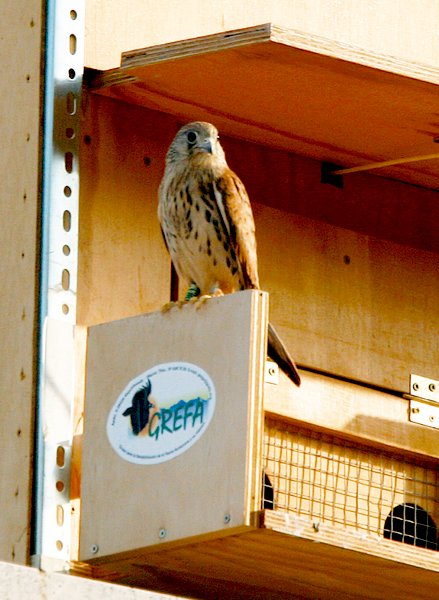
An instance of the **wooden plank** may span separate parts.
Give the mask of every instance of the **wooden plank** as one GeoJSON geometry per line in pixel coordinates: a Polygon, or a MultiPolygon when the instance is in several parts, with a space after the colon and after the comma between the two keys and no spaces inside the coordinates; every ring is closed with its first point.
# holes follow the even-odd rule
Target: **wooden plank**
{"type": "Polygon", "coordinates": [[[359,48],[337,43],[333,40],[317,36],[312,36],[304,32],[271,23],[267,23],[257,26],[191,39],[166,44],[123,52],[121,60],[121,68],[128,68],[170,60],[177,60],[186,57],[266,42],[273,41],[288,45],[298,49],[316,53],[357,64],[437,84],[439,80],[439,74],[435,64],[431,67],[417,63],[395,59],[395,57],[368,53],[359,48]]]}
{"type": "Polygon", "coordinates": [[[264,407],[267,412],[313,427],[318,427],[360,440],[375,443],[392,448],[415,453],[427,457],[439,459],[439,452],[436,430],[410,422],[408,417],[409,401],[398,395],[386,393],[322,375],[301,371],[302,383],[300,389],[293,389],[286,377],[280,374],[279,385],[265,384],[264,407]]]}
{"type": "Polygon", "coordinates": [[[364,58],[373,53],[380,53],[401,61],[408,60],[415,61],[421,65],[437,66],[439,60],[435,26],[439,19],[439,9],[435,0],[423,0],[416,5],[416,11],[411,3],[396,3],[391,0],[381,0],[378,11],[374,4],[366,3],[356,4],[354,10],[349,0],[341,0],[335,4],[330,0],[315,0],[311,3],[298,0],[280,0],[273,2],[254,0],[244,3],[233,0],[212,0],[208,6],[201,5],[197,0],[187,0],[184,5],[175,4],[172,0],[163,0],[159,3],[149,0],[130,0],[128,11],[126,2],[107,1],[104,6],[96,0],[89,0],[87,4],[86,23],[86,65],[99,69],[110,69],[118,66],[122,52],[156,44],[161,44],[272,22],[302,31],[310,37],[319,36],[327,37],[329,44],[361,47],[364,58]],[[392,23],[392,30],[390,35],[388,23],[392,23]]]}
{"type": "MultiPolygon", "coordinates": [[[[172,114],[183,120],[189,120],[195,113],[198,120],[213,121],[223,133],[276,148],[349,167],[373,162],[434,153],[436,97],[436,86],[439,81],[439,72],[432,68],[419,75],[422,70],[418,65],[397,69],[384,57],[372,57],[368,61],[359,50],[348,52],[345,46],[335,49],[325,40],[269,25],[264,39],[262,34],[251,44],[250,30],[240,30],[128,53],[122,68],[99,75],[91,82],[101,93],[172,114]],[[224,86],[223,73],[227,73],[228,85],[224,86]],[[316,94],[315,89],[324,89],[326,94],[316,94]]],[[[435,160],[386,167],[377,173],[380,177],[388,177],[434,189],[439,187],[435,160]]]]}
{"type": "MultiPolygon", "coordinates": [[[[437,552],[412,546],[401,542],[397,542],[373,536],[353,532],[321,522],[311,522],[290,513],[271,511],[264,511],[264,525],[269,529],[308,539],[318,543],[328,544],[386,559],[432,571],[439,573],[439,556],[437,552]]],[[[439,580],[439,575],[435,575],[435,579],[439,580]]]]}
{"type": "Polygon", "coordinates": [[[70,556],[75,557],[79,556],[80,526],[81,522],[81,480],[82,448],[84,425],[84,402],[86,386],[86,367],[88,335],[88,328],[84,326],[75,326],[74,336],[75,394],[75,402],[73,411],[72,426],[73,437],[72,442],[70,482],[70,505],[71,509],[70,534],[70,556]]]}
{"type": "Polygon", "coordinates": [[[165,140],[172,137],[177,128],[175,120],[155,112],[146,112],[138,108],[87,95],[80,157],[81,161],[81,184],[79,222],[79,246],[77,324],[90,325],[156,310],[170,299],[170,262],[162,237],[157,217],[157,192],[164,166],[164,157],[167,149],[165,140]]]}
{"type": "Polygon", "coordinates": [[[348,378],[403,392],[407,391],[410,372],[438,379],[439,357],[439,317],[436,299],[439,293],[439,272],[438,255],[387,242],[265,207],[253,203],[256,224],[261,284],[270,294],[270,318],[281,334],[299,364],[348,378]]]}
{"type": "Polygon", "coordinates": [[[31,475],[32,462],[34,399],[36,380],[35,372],[38,317],[38,275],[37,271],[39,228],[38,224],[40,173],[39,165],[41,132],[40,127],[40,67],[43,3],[34,0],[2,3],[1,18],[0,55],[4,58],[2,62],[2,76],[7,85],[3,85],[0,95],[1,101],[0,138],[2,142],[2,159],[0,167],[2,186],[2,217],[0,221],[1,254],[0,271],[2,290],[0,297],[0,324],[2,355],[0,379],[0,420],[1,424],[0,503],[3,508],[0,523],[0,560],[26,564],[29,555],[31,475]]]}
{"type": "Polygon", "coordinates": [[[166,541],[249,525],[252,513],[259,508],[261,480],[260,439],[262,432],[262,365],[265,361],[267,297],[263,292],[248,291],[218,299],[213,299],[199,309],[192,305],[163,314],[157,313],[96,326],[89,329],[86,368],[86,394],[81,474],[81,523],[79,559],[83,560],[131,550],[160,542],[159,530],[166,530],[166,541]],[[213,380],[217,396],[214,418],[201,438],[185,452],[168,461],[150,465],[134,464],[119,457],[109,444],[106,432],[106,423],[110,411],[125,387],[133,378],[159,364],[177,360],[194,363],[206,371],[213,380]],[[91,550],[93,544],[99,547],[98,553],[91,550]],[[108,501],[109,496],[117,499],[116,504],[108,501]]]}
{"type": "MultiPolygon", "coordinates": [[[[168,549],[165,545],[146,556],[94,568],[91,571],[94,577],[116,581],[169,593],[182,593],[194,598],[213,599],[220,595],[237,599],[264,598],[271,600],[302,598],[329,600],[336,597],[345,600],[364,598],[366,589],[367,596],[382,600],[395,597],[410,600],[414,597],[427,600],[433,596],[439,580],[437,572],[386,559],[380,556],[377,543],[377,555],[369,554],[318,542],[318,533],[312,540],[299,537],[297,528],[291,534],[280,533],[271,529],[260,529],[206,542],[168,549]]],[[[412,556],[417,555],[419,564],[429,553],[432,558],[425,558],[428,564],[438,558],[434,552],[413,548],[403,548],[412,556]]],[[[279,524],[276,513],[266,511],[266,521],[285,529],[285,523],[279,524]]],[[[394,546],[405,546],[396,542],[386,542],[394,546]]]]}
{"type": "Polygon", "coordinates": [[[256,203],[368,235],[400,244],[439,253],[439,238],[436,224],[439,220],[438,191],[424,189],[370,174],[359,174],[345,180],[344,189],[321,183],[321,162],[306,157],[226,136],[220,131],[222,143],[230,166],[240,177],[245,185],[252,203],[256,203]]]}

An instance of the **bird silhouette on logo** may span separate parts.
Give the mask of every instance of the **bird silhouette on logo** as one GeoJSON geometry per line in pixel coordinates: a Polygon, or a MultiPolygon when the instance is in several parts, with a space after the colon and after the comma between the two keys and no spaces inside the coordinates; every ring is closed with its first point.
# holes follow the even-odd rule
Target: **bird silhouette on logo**
{"type": "Polygon", "coordinates": [[[154,405],[149,400],[149,396],[152,388],[150,380],[148,379],[146,384],[134,394],[132,401],[132,405],[123,412],[123,416],[129,416],[133,433],[136,437],[145,428],[149,421],[150,410],[154,405]]]}
{"type": "MultiPolygon", "coordinates": [[[[217,130],[213,125],[203,122],[193,122],[184,126],[178,131],[167,152],[165,169],[159,190],[158,215],[165,241],[178,276],[189,284],[186,300],[220,295],[246,289],[260,289],[259,283],[254,220],[250,203],[245,187],[236,174],[228,167],[223,149],[220,144],[217,130]]],[[[300,378],[293,360],[273,326],[268,324],[268,354],[296,385],[300,385],[300,378]]]]}

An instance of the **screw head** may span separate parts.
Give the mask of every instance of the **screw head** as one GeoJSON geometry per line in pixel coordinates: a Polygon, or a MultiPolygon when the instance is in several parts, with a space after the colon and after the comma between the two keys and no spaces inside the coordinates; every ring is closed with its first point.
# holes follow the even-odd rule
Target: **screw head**
{"type": "Polygon", "coordinates": [[[93,544],[90,549],[92,553],[92,554],[96,554],[99,550],[99,548],[98,544],[93,544]]]}
{"type": "Polygon", "coordinates": [[[231,517],[230,513],[226,513],[224,516],[224,520],[223,518],[224,524],[226,524],[230,523],[231,519],[231,517]]]}
{"type": "Polygon", "coordinates": [[[420,411],[421,410],[417,407],[413,407],[411,410],[413,414],[418,414],[420,411]]]}
{"type": "Polygon", "coordinates": [[[167,533],[166,529],[162,528],[159,531],[159,537],[160,539],[164,539],[167,535],[167,533]]]}
{"type": "Polygon", "coordinates": [[[436,390],[436,387],[434,383],[430,383],[429,385],[429,389],[432,393],[433,392],[436,390]]]}
{"type": "Polygon", "coordinates": [[[419,384],[416,382],[412,384],[414,385],[412,386],[415,391],[418,391],[419,389],[419,384]]]}

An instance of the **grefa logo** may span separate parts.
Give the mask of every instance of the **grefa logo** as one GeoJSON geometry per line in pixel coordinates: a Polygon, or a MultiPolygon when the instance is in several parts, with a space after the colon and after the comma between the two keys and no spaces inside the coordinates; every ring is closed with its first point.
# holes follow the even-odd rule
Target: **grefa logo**
{"type": "Polygon", "coordinates": [[[201,437],[211,421],[215,407],[215,389],[212,381],[207,373],[194,364],[182,362],[173,362],[160,364],[143,373],[128,383],[110,412],[107,423],[107,432],[110,443],[119,456],[130,462],[140,464],[154,464],[169,460],[186,451],[201,437]]]}

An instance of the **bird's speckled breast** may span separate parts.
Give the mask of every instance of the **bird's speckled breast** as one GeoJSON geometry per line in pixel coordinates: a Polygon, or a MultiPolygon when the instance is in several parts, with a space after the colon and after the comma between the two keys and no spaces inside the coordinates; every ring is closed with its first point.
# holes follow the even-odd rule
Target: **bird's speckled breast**
{"type": "Polygon", "coordinates": [[[207,170],[203,172],[199,168],[194,174],[194,170],[186,169],[164,185],[160,195],[159,217],[169,250],[178,275],[189,283],[194,282],[200,289],[202,294],[209,294],[219,288],[226,294],[243,288],[242,276],[235,251],[231,245],[230,236],[218,205],[219,190],[215,186],[213,174],[207,170]]]}

